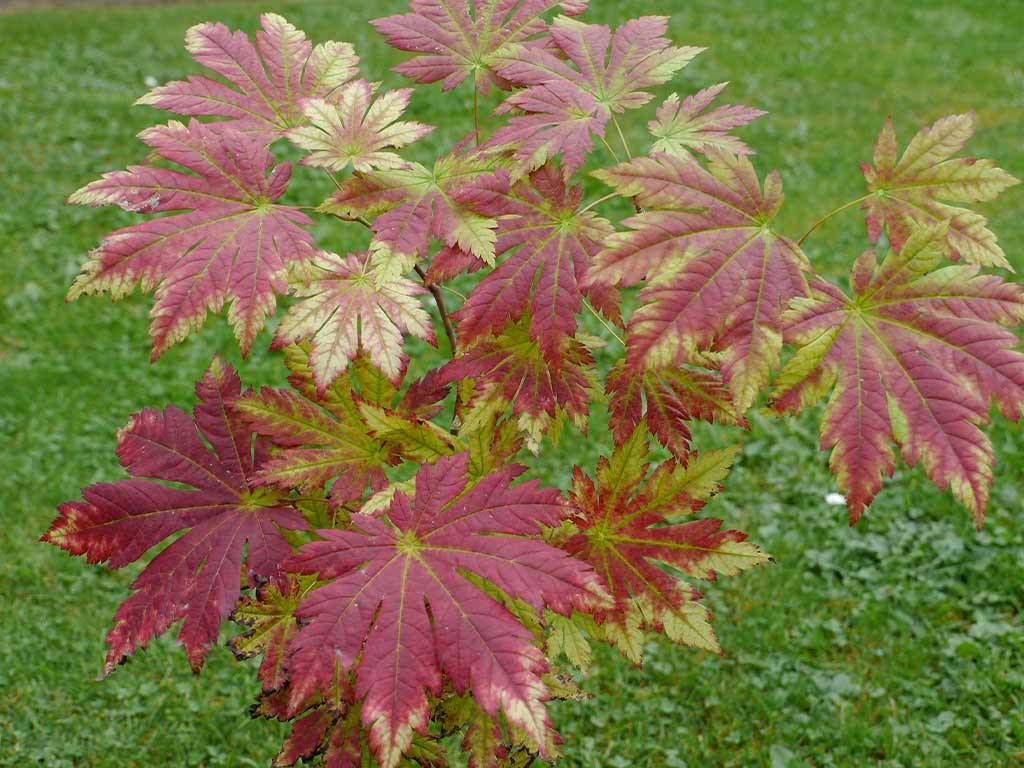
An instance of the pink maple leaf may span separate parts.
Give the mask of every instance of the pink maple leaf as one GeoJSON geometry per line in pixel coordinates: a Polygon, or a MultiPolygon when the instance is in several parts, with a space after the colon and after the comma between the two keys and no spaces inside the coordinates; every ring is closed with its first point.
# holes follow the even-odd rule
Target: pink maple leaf
{"type": "Polygon", "coordinates": [[[231,30],[221,23],[204,23],[191,27],[186,34],[186,48],[196,61],[229,81],[231,86],[211,77],[191,76],[185,81],[175,81],[155,88],[136,102],[189,116],[214,116],[228,119],[211,125],[226,125],[255,135],[267,143],[277,138],[287,129],[306,122],[300,103],[307,98],[323,98],[358,74],[358,60],[350,43],[330,42],[313,47],[304,34],[279,15],[267,13],[260,17],[262,30],[256,34],[255,46],[245,33],[231,30]]]}
{"type": "Polygon", "coordinates": [[[324,211],[349,219],[370,215],[375,216],[372,227],[375,234],[370,250],[375,254],[384,253],[402,260],[421,258],[428,253],[432,236],[441,239],[447,247],[459,249],[489,263],[494,262],[495,222],[474,212],[456,200],[455,191],[482,175],[493,171],[495,162],[479,153],[469,153],[461,143],[453,152],[438,159],[432,169],[415,162],[406,163],[404,167],[359,174],[342,182],[340,187],[321,207],[324,211]]]}
{"type": "Polygon", "coordinates": [[[514,117],[487,142],[486,147],[512,150],[514,158],[529,171],[559,153],[567,172],[577,171],[592,146],[592,135],[603,138],[606,124],[613,114],[641,106],[654,96],[645,89],[664,83],[703,49],[694,47],[673,47],[663,36],[667,28],[666,17],[643,17],[629,21],[613,32],[606,26],[585,24],[562,16],[550,26],[552,45],[545,48],[514,46],[505,55],[500,74],[518,85],[529,86],[508,98],[497,112],[523,111],[525,116],[514,117]]]}
{"type": "Polygon", "coordinates": [[[487,93],[492,83],[504,89],[507,85],[495,72],[503,51],[513,44],[528,43],[532,48],[548,27],[541,16],[556,7],[573,16],[586,10],[587,0],[425,0],[412,0],[410,12],[381,18],[372,22],[377,31],[386,37],[390,46],[419,55],[395,67],[395,71],[420,83],[442,82],[443,90],[450,90],[470,77],[482,93],[487,93]]]}
{"type": "Polygon", "coordinates": [[[718,360],[740,414],[748,408],[779,361],[782,342],[781,316],[791,298],[806,293],[804,272],[810,268],[798,245],[769,228],[783,201],[781,181],[777,173],[768,174],[763,189],[751,164],[745,157],[709,151],[710,163],[706,170],[691,156],[675,157],[663,153],[632,160],[594,174],[649,210],[623,221],[632,231],[613,234],[586,277],[585,284],[633,284],[648,279],[640,294],[644,305],[630,318],[627,354],[630,367],[662,367],[684,363],[708,365],[707,350],[723,353],[718,360]]]}
{"type": "Polygon", "coordinates": [[[68,202],[92,205],[116,205],[135,213],[180,212],[113,231],[93,252],[69,291],[68,298],[103,292],[118,300],[138,285],[155,292],[156,302],[150,314],[153,359],[201,325],[208,312],[217,312],[230,302],[228,317],[244,355],[276,305],[275,295],[288,292],[287,266],[313,258],[312,237],[303,228],[312,221],[298,209],[274,203],[284,194],[292,171],[287,163],[274,166],[269,150],[249,135],[230,129],[216,129],[193,120],[188,126],[175,122],[145,130],[140,136],[162,158],[181,166],[192,173],[153,165],[134,166],[107,174],[71,195],[68,202]]]}
{"type": "Polygon", "coordinates": [[[546,690],[539,677],[546,665],[529,629],[462,574],[469,571],[537,609],[545,605],[563,614],[571,611],[596,585],[592,570],[544,542],[539,535],[539,525],[556,526],[566,511],[556,490],[543,489],[533,481],[510,487],[516,470],[509,466],[467,487],[467,455],[461,454],[419,468],[413,498],[396,493],[385,518],[360,517],[353,530],[320,530],[324,540],[305,545],[287,568],[332,581],[311,594],[297,613],[308,622],[294,641],[290,666],[292,701],[299,705],[315,686],[327,691],[333,682],[336,661],[354,670],[356,696],[361,699],[362,720],[382,768],[395,768],[416,731],[425,732],[429,718],[428,694],[441,694],[443,674],[456,692],[469,692],[492,717],[500,713],[542,745],[549,721],[542,702],[546,690]]]}
{"type": "Polygon", "coordinates": [[[581,186],[568,187],[560,170],[555,165],[547,165],[513,185],[506,171],[483,177],[459,191],[458,199],[482,215],[498,219],[496,255],[508,257],[480,281],[454,316],[458,320],[460,338],[471,343],[500,330],[530,310],[530,335],[548,359],[553,360],[560,356],[576,329],[576,314],[582,309],[583,293],[578,283],[613,230],[610,223],[590,211],[578,212],[583,191],[581,186]]]}

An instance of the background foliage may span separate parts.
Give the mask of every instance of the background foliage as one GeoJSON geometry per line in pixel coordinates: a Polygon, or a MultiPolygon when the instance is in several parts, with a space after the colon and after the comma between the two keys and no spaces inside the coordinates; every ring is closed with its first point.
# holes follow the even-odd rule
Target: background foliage
{"type": "MultiPolygon", "coordinates": [[[[264,765],[281,739],[272,723],[239,719],[258,685],[240,679],[226,648],[215,648],[200,685],[168,637],[102,684],[96,683],[107,622],[133,573],[85,569],[54,549],[34,544],[57,504],[83,485],[115,476],[114,431],[141,404],[190,403],[192,383],[217,351],[238,362],[227,325],[215,323],[147,369],[146,299],[134,299],[117,313],[99,299],[63,306],[63,295],[86,250],[128,215],[63,207],[62,198],[101,171],[135,161],[141,153],[133,134],[160,118],[152,110],[127,108],[153,78],[161,83],[193,71],[180,40],[188,25],[213,18],[251,31],[266,4],[234,3],[103,10],[54,10],[0,15],[0,154],[4,183],[0,188],[0,473],[3,619],[0,629],[0,765],[97,766],[186,765],[264,765]]],[[[1000,460],[987,526],[976,534],[967,515],[916,471],[899,470],[857,529],[845,530],[845,509],[825,504],[831,485],[810,414],[795,423],[756,419],[728,490],[709,511],[746,530],[780,561],[708,593],[726,656],[720,658],[654,644],[642,672],[605,650],[585,684],[597,699],[552,712],[569,744],[565,764],[578,766],[799,765],[1024,765],[1024,621],[1022,609],[1024,446],[1019,429],[997,418],[993,438],[1000,460]]],[[[680,91],[731,78],[729,99],[767,109],[771,115],[745,131],[759,170],[780,167],[789,195],[780,227],[796,236],[820,213],[861,192],[857,159],[865,159],[883,116],[894,113],[902,136],[940,115],[976,107],[980,125],[970,151],[994,158],[1016,176],[1024,172],[1024,60],[1015,31],[1024,20],[1024,9],[1012,2],[915,3],[734,1],[714,4],[665,0],[657,9],[672,16],[670,35],[681,43],[711,46],[673,85],[680,91]]],[[[350,1],[273,4],[314,39],[349,39],[375,74],[399,58],[364,21],[405,7],[402,0],[375,3],[350,1]]],[[[829,223],[807,243],[807,253],[821,273],[839,278],[859,248],[861,221],[852,215],[829,223]]],[[[1012,264],[1024,272],[1024,223],[1019,187],[988,213],[1012,264]]],[[[567,443],[545,469],[549,482],[564,485],[570,461],[590,467],[611,442],[599,428],[585,445],[567,443]]],[[[428,88],[414,98],[408,117],[430,122],[436,109],[450,110],[453,98],[428,88]]],[[[603,2],[588,17],[602,23],[651,10],[646,1],[603,2]]],[[[282,366],[262,354],[240,365],[247,382],[277,383],[282,366]]],[[[462,134],[466,123],[452,124],[422,142],[424,154],[462,134]]],[[[298,188],[295,197],[318,200],[328,189],[298,188]]]]}

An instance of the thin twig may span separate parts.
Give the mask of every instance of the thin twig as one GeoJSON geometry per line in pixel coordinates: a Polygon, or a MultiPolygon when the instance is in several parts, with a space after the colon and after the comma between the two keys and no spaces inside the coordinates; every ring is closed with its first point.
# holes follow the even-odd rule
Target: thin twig
{"type": "Polygon", "coordinates": [[[426,274],[418,264],[413,267],[414,269],[434,298],[437,307],[443,324],[444,329],[450,344],[453,357],[457,349],[455,332],[450,319],[441,290],[436,284],[428,284],[426,274]]]}

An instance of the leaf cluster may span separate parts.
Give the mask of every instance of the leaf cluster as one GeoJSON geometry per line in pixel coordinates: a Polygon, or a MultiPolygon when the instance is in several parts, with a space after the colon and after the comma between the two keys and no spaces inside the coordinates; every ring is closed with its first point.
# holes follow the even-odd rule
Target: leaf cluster
{"type": "Polygon", "coordinates": [[[289,386],[250,389],[217,357],[197,384],[194,411],[143,409],[118,434],[118,457],[130,478],[91,486],[65,505],[43,539],[91,562],[123,567],[159,547],[113,619],[105,673],[180,621],[179,640],[196,672],[228,619],[244,628],[230,643],[239,658],[259,657],[262,689],[252,714],[293,723],[276,765],[317,757],[329,766],[441,766],[457,740],[473,766],[522,766],[560,752],[546,702],[584,698],[575,672],[588,668],[593,642],[607,642],[638,665],[649,634],[717,654],[721,650],[697,585],[771,560],[743,534],[702,513],[706,501],[720,491],[740,448],[697,452],[690,423],[703,420],[739,432],[762,396],[776,413],[794,413],[827,396],[820,434],[855,522],[901,457],[964,503],[981,526],[992,477],[993,450],[982,429],[992,405],[1017,420],[1024,402],[1024,360],[1012,329],[1024,316],[1024,289],[983,268],[1009,266],[981,214],[957,205],[989,200],[1018,181],[988,160],[957,156],[974,128],[971,114],[947,117],[920,131],[900,154],[891,120],[878,138],[861,203],[869,241],[885,245],[856,259],[848,292],[815,275],[802,241],[788,236],[774,224],[785,199],[780,174],[757,175],[748,145],[732,132],[765,114],[749,106],[713,105],[726,84],[665,98],[649,121],[650,147],[634,155],[621,125],[703,50],[667,40],[668,19],[649,15],[612,28],[580,20],[587,0],[412,0],[411,11],[372,22],[392,46],[414,54],[396,70],[419,83],[473,90],[472,130],[429,166],[402,155],[433,128],[402,117],[415,93],[363,78],[351,44],[311,42],[283,17],[265,13],[254,39],[218,24],[199,24],[185,35],[188,52],[211,73],[157,87],[139,102],[184,116],[140,134],[152,151],[147,163],[107,174],[70,196],[70,203],[117,206],[149,218],[111,233],[90,256],[68,296],[152,292],[151,329],[154,360],[224,308],[244,355],[284,298],[273,341],[290,373],[289,386]],[[521,457],[585,435],[597,403],[606,403],[614,441],[592,473],[576,466],[566,493],[525,477],[521,457]],[[292,172],[327,174],[336,187],[328,199],[300,207],[284,201],[292,172]],[[359,252],[338,254],[313,239],[313,216],[337,219],[364,238],[359,252]],[[410,376],[406,337],[436,345],[443,331],[451,358],[418,378],[410,376]],[[285,143],[304,153],[298,167],[274,159],[285,143]],[[617,197],[633,209],[621,222],[602,214],[617,197]],[[612,191],[585,202],[586,173],[612,191]],[[498,127],[483,136],[478,110],[490,107],[498,127]],[[591,336],[579,319],[594,314],[607,333],[591,336]]]}

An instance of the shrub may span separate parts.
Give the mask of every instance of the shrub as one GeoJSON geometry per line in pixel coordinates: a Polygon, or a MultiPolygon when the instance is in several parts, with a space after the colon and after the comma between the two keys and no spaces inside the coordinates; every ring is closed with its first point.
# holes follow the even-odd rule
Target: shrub
{"type": "Polygon", "coordinates": [[[1017,180],[988,161],[958,155],[973,131],[973,114],[949,116],[918,132],[901,152],[891,119],[878,136],[864,194],[823,217],[797,240],[773,228],[784,197],[777,172],[759,180],[738,130],[764,113],[717,102],[725,84],[663,101],[650,122],[650,152],[634,156],[620,123],[702,50],[671,45],[662,16],[630,20],[614,30],[579,21],[587,0],[452,3],[412,0],[412,11],[373,22],[391,45],[414,54],[396,70],[421,84],[473,91],[473,126],[467,137],[427,168],[398,154],[433,128],[403,117],[413,89],[387,90],[361,77],[358,57],[348,43],[312,44],[282,17],[266,13],[254,41],[217,23],[190,28],[186,48],[217,77],[195,76],[155,88],[139,102],[186,116],[140,134],[152,152],[146,164],[107,174],[72,195],[69,201],[157,215],[109,234],[86,263],[68,296],[153,291],[151,333],[154,359],[224,308],[244,354],[287,295],[272,347],[283,352],[291,387],[246,389],[231,366],[216,358],[198,383],[194,411],[143,409],[119,432],[118,457],[131,478],[84,488],[81,500],[66,503],[44,539],[92,562],[121,568],[166,543],[136,579],[110,630],[106,673],[180,620],[179,640],[197,673],[226,619],[246,628],[230,641],[239,658],[260,657],[258,715],[294,721],[278,765],[321,754],[328,766],[443,765],[453,736],[476,766],[521,766],[559,753],[544,701],[584,696],[571,672],[588,666],[591,641],[608,642],[637,664],[648,632],[712,652],[720,649],[694,582],[734,575],[771,559],[741,533],[698,513],[725,478],[737,449],[696,452],[688,423],[699,419],[739,430],[763,392],[779,414],[795,413],[827,397],[820,437],[855,523],[901,457],[957,497],[981,526],[991,483],[992,446],[982,430],[992,403],[1015,420],[1024,401],[1024,359],[1012,329],[1024,315],[1024,290],[981,268],[1010,267],[981,214],[955,204],[990,200],[1017,180]],[[585,434],[597,401],[606,402],[614,445],[592,475],[577,466],[566,493],[526,480],[517,456],[548,451],[565,430],[585,434]],[[816,276],[800,245],[822,222],[857,205],[864,213],[872,245],[854,264],[847,292],[816,276]],[[300,172],[327,174],[338,189],[315,209],[284,202],[293,167],[271,152],[303,150],[300,172]],[[310,212],[365,231],[366,250],[342,255],[317,248],[310,212]],[[407,335],[443,347],[451,359],[419,377],[408,376],[407,335]],[[606,184],[610,192],[584,203],[585,173],[606,184]],[[479,111],[496,103],[497,129],[484,136],[479,111]],[[598,213],[625,201],[632,213],[616,224],[598,213]],[[600,320],[602,337],[582,330],[581,312],[600,320]]]}

